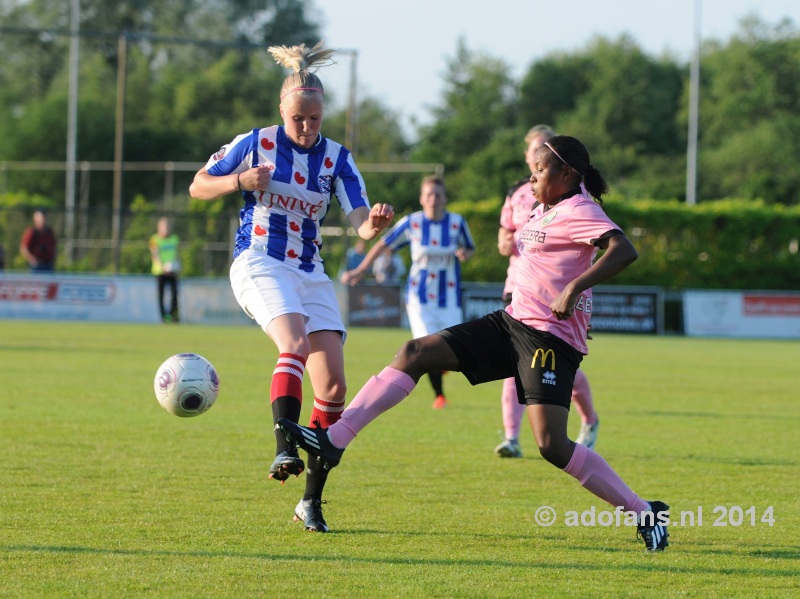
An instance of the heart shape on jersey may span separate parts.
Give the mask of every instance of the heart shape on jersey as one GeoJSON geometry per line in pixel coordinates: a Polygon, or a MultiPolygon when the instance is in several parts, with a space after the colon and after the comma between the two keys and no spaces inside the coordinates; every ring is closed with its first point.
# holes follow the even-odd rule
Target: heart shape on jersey
{"type": "Polygon", "coordinates": [[[300,231],[300,227],[296,222],[292,221],[290,221],[289,226],[291,230],[295,232],[299,232],[300,231]]]}
{"type": "Polygon", "coordinates": [[[265,138],[261,140],[261,145],[264,149],[268,150],[272,150],[275,146],[275,143],[271,141],[265,138]]]}
{"type": "Polygon", "coordinates": [[[287,256],[290,258],[297,258],[298,256],[298,254],[292,249],[290,249],[289,251],[288,249],[287,256]]]}
{"type": "Polygon", "coordinates": [[[267,231],[262,227],[259,225],[255,225],[254,229],[254,233],[257,235],[261,236],[265,235],[267,231]]]}
{"type": "Polygon", "coordinates": [[[327,168],[331,168],[333,167],[333,163],[331,159],[328,157],[326,157],[324,163],[325,167],[327,168]]]}
{"type": "Polygon", "coordinates": [[[294,174],[294,178],[297,183],[302,185],[306,182],[306,178],[303,177],[299,172],[295,172],[294,174]]]}

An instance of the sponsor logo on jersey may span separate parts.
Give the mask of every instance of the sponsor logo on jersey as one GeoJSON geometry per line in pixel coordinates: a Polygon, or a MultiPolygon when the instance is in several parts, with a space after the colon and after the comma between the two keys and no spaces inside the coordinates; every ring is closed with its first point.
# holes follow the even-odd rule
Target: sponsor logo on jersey
{"type": "Polygon", "coordinates": [[[556,370],[556,360],[554,352],[552,349],[545,350],[538,348],[533,355],[533,358],[531,364],[531,369],[536,367],[537,356],[540,358],[540,367],[543,368],[545,367],[548,357],[550,358],[550,370],[556,370]]]}

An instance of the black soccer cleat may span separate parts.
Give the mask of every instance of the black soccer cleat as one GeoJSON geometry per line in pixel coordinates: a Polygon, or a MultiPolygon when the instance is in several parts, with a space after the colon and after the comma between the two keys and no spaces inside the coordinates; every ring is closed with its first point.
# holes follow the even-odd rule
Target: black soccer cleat
{"type": "Polygon", "coordinates": [[[304,427],[285,418],[279,418],[277,421],[278,426],[286,433],[288,438],[310,454],[318,457],[322,459],[324,468],[329,469],[338,465],[344,452],[344,449],[337,448],[330,441],[327,434],[327,428],[310,428],[304,427]]]}
{"type": "Polygon", "coordinates": [[[278,453],[269,470],[269,478],[277,480],[283,484],[290,476],[298,476],[305,470],[305,465],[302,459],[300,458],[296,449],[290,449],[278,453]]]}
{"type": "Polygon", "coordinates": [[[637,527],[637,537],[643,540],[646,546],[647,551],[663,551],[669,544],[668,540],[669,534],[667,528],[669,521],[669,506],[660,501],[649,501],[650,510],[640,514],[639,524],[637,527]]]}
{"type": "Polygon", "coordinates": [[[325,533],[329,531],[327,524],[323,518],[321,504],[326,502],[319,499],[313,498],[306,500],[302,498],[295,508],[293,520],[297,522],[303,521],[306,531],[325,533]]]}

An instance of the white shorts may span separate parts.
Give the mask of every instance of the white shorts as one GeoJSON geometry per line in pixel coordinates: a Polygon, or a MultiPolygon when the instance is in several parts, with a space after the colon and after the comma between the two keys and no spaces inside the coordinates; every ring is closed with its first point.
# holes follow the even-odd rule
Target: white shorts
{"type": "Polygon", "coordinates": [[[234,261],[230,269],[231,287],[238,302],[247,315],[255,320],[265,332],[272,319],[285,314],[298,313],[304,317],[306,325],[306,334],[328,330],[341,332],[343,343],[346,334],[332,282],[324,272],[307,273],[276,260],[259,250],[245,249],[234,261]]]}
{"type": "Polygon", "coordinates": [[[421,305],[418,300],[413,299],[409,299],[406,306],[410,326],[413,338],[418,338],[435,333],[445,328],[461,323],[463,319],[462,310],[460,307],[440,307],[437,305],[421,305]]]}

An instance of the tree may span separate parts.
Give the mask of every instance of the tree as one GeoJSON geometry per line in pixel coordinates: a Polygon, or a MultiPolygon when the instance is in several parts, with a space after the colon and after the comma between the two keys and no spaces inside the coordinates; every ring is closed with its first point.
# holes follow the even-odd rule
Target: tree
{"type": "MultiPolygon", "coordinates": [[[[515,124],[514,112],[516,93],[513,80],[509,75],[510,67],[502,61],[470,52],[462,40],[458,45],[455,58],[449,61],[445,78],[445,88],[440,105],[433,108],[434,123],[420,129],[420,143],[412,155],[414,161],[444,163],[447,173],[454,173],[464,168],[466,158],[483,150],[495,132],[511,127],[515,124]]],[[[448,175],[448,187],[458,195],[463,191],[452,177],[448,175]]]]}
{"type": "Polygon", "coordinates": [[[790,204],[800,202],[800,174],[796,166],[800,160],[800,144],[798,138],[800,119],[800,37],[796,28],[787,19],[771,27],[752,16],[742,21],[742,31],[726,44],[710,43],[705,46],[702,61],[702,82],[700,96],[700,196],[709,199],[734,196],[790,204]]]}

